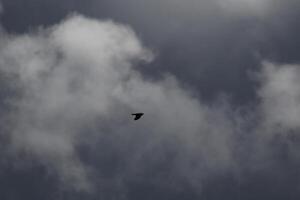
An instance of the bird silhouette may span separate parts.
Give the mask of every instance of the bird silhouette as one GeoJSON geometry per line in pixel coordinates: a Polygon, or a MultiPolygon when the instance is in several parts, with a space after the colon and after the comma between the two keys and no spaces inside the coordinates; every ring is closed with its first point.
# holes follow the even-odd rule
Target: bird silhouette
{"type": "Polygon", "coordinates": [[[134,119],[134,120],[138,120],[145,114],[143,113],[134,113],[131,115],[135,116],[134,119]]]}

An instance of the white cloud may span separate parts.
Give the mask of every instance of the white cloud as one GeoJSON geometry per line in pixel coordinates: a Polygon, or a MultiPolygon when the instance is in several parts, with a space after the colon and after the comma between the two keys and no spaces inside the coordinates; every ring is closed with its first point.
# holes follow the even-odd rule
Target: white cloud
{"type": "Polygon", "coordinates": [[[286,129],[300,129],[300,81],[299,77],[300,73],[299,65],[279,65],[266,62],[264,64],[264,69],[262,75],[263,85],[259,92],[259,94],[262,100],[262,108],[265,118],[266,123],[270,126],[280,127],[286,129]]]}
{"type": "MultiPolygon", "coordinates": [[[[50,169],[57,172],[63,182],[79,190],[88,190],[93,188],[93,179],[90,175],[91,171],[101,174],[101,169],[95,169],[84,162],[78,152],[78,146],[88,144],[94,154],[94,158],[101,159],[100,152],[108,148],[118,151],[125,159],[122,173],[140,173],[150,164],[161,161],[167,144],[176,149],[176,155],[172,162],[172,168],[177,178],[185,180],[197,187],[201,185],[204,178],[214,174],[240,167],[242,154],[241,139],[255,132],[265,131],[261,125],[271,130],[278,124],[286,129],[299,128],[300,97],[299,78],[300,71],[297,66],[285,65],[280,67],[267,63],[262,73],[262,85],[259,93],[262,102],[259,106],[260,110],[247,113],[250,115],[263,114],[262,121],[253,125],[248,116],[242,116],[225,100],[207,105],[192,96],[192,92],[182,88],[175,78],[169,75],[158,81],[145,80],[142,75],[133,68],[134,63],[141,60],[148,61],[152,59],[151,53],[143,47],[133,31],[129,27],[109,21],[102,21],[91,19],[78,15],[73,15],[58,25],[29,34],[17,36],[7,35],[2,37],[0,52],[0,65],[2,72],[15,78],[13,84],[21,91],[20,98],[13,102],[16,107],[11,116],[14,127],[11,131],[11,149],[17,154],[21,152],[30,155],[50,169]],[[142,111],[146,113],[142,120],[135,122],[131,120],[130,112],[142,111]],[[112,138],[111,145],[102,147],[98,144],[107,137],[112,138]],[[250,125],[255,128],[250,131],[245,128],[250,125]]],[[[256,158],[258,152],[246,152],[256,158]]],[[[260,141],[260,135],[256,134],[255,142],[260,141]]]]}
{"type": "Polygon", "coordinates": [[[96,116],[105,115],[108,111],[114,99],[112,91],[121,84],[123,79],[130,75],[131,61],[137,59],[149,59],[151,55],[143,48],[133,32],[128,27],[107,21],[103,22],[85,18],[81,16],[73,16],[58,25],[46,30],[42,30],[33,34],[18,36],[9,36],[1,48],[0,63],[2,70],[9,74],[17,76],[16,82],[22,87],[22,97],[17,103],[18,107],[14,119],[14,128],[12,137],[13,145],[18,151],[24,151],[35,156],[47,165],[54,167],[59,171],[62,179],[80,189],[89,189],[89,184],[85,168],[76,154],[75,145],[80,142],[78,138],[82,127],[88,120],[96,116]]]}
{"type": "Polygon", "coordinates": [[[257,107],[256,114],[261,121],[255,125],[255,135],[256,139],[257,155],[252,156],[261,159],[261,166],[265,167],[273,161],[274,157],[274,141],[276,141],[276,146],[284,145],[286,148],[284,153],[288,154],[289,159],[296,163],[300,161],[299,156],[300,150],[299,146],[300,114],[300,69],[298,64],[282,64],[267,62],[263,62],[263,68],[259,76],[260,78],[261,86],[258,90],[258,96],[260,99],[260,103],[257,107]]]}
{"type": "MultiPolygon", "coordinates": [[[[192,166],[190,159],[197,165],[201,165],[206,171],[231,167],[233,163],[232,154],[232,120],[225,117],[225,105],[214,108],[203,105],[196,99],[192,97],[189,91],[184,91],[178,84],[175,78],[168,75],[160,81],[154,82],[147,81],[136,71],[132,67],[132,60],[144,60],[149,61],[152,57],[150,52],[143,47],[131,29],[125,26],[108,21],[104,22],[86,18],[82,16],[72,16],[56,26],[31,34],[19,36],[9,36],[1,47],[0,64],[2,71],[17,77],[15,80],[22,89],[22,97],[17,102],[17,109],[13,114],[13,122],[15,126],[12,136],[12,147],[17,152],[24,151],[51,168],[55,168],[64,181],[79,189],[87,189],[91,187],[87,168],[78,155],[76,147],[84,142],[92,143],[105,136],[105,132],[98,128],[94,131],[91,127],[110,126],[111,134],[117,139],[111,147],[130,149],[131,145],[137,148],[128,159],[128,166],[133,163],[142,166],[142,155],[150,151],[155,151],[155,146],[171,140],[176,141],[182,151],[176,160],[178,168],[184,178],[188,173],[192,166]],[[130,112],[143,111],[147,115],[138,123],[134,124],[130,118],[130,112]],[[141,143],[147,143],[143,146],[129,143],[130,139],[142,134],[141,143]],[[118,136],[120,132],[125,135],[122,142],[118,136]]],[[[206,175],[199,169],[191,174],[206,175]]]]}

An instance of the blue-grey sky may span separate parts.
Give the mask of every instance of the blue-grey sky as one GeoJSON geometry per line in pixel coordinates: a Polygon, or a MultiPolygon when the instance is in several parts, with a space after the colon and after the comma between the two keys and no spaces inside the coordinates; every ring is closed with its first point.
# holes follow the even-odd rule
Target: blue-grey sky
{"type": "Polygon", "coordinates": [[[298,21],[300,14],[300,2],[296,0],[152,0],[92,0],[88,1],[72,0],[2,0],[0,5],[0,131],[1,156],[0,163],[0,189],[1,199],[8,200],[26,199],[35,200],[100,200],[176,199],[195,200],[244,199],[248,200],[267,199],[300,199],[300,151],[299,147],[300,113],[300,45],[298,21]],[[135,122],[130,115],[134,112],[146,112],[141,120],[135,122]]]}

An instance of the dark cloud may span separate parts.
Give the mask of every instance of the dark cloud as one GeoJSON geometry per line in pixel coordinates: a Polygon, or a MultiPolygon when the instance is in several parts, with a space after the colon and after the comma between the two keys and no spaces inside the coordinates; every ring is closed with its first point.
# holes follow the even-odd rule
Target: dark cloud
{"type": "Polygon", "coordinates": [[[4,0],[3,3],[6,11],[2,17],[3,25],[10,31],[24,32],[40,25],[47,25],[56,23],[71,12],[77,12],[102,19],[110,19],[131,25],[145,44],[159,54],[154,64],[144,66],[142,70],[147,75],[155,78],[165,72],[170,72],[191,87],[195,87],[199,94],[205,99],[210,101],[222,91],[230,95],[235,102],[240,104],[251,103],[255,97],[253,83],[246,71],[256,69],[259,65],[261,57],[282,62],[297,62],[299,59],[297,43],[299,32],[297,25],[299,2],[291,0],[284,2],[274,0],[267,0],[263,1],[249,0],[240,1],[236,0],[218,1],[194,1],[190,0],[184,3],[176,0],[152,1],[139,1],[133,0],[121,1],[98,1],[92,0],[87,3],[75,0],[55,1],[40,1],[32,0],[20,1],[16,0],[12,1],[4,0]]]}
{"type": "Polygon", "coordinates": [[[299,70],[299,31],[297,20],[299,16],[299,4],[297,0],[281,2],[276,0],[258,1],[254,0],[196,1],[163,0],[145,1],[129,0],[125,1],[107,0],[86,2],[75,0],[2,0],[4,11],[1,16],[1,21],[6,33],[2,33],[0,60],[1,70],[1,128],[6,134],[1,134],[3,154],[0,192],[7,199],[25,198],[30,199],[212,199],[297,199],[299,180],[298,134],[299,98],[298,78],[299,70]],[[147,113],[141,123],[135,126],[124,120],[132,110],[141,109],[147,113]],[[79,16],[62,21],[67,16],[75,12],[99,19],[110,19],[130,26],[134,31],[119,24],[92,20],[79,16]],[[115,48],[118,42],[106,35],[107,30],[112,28],[116,35],[129,42],[115,48]],[[104,52],[105,37],[112,52],[101,57],[92,52],[104,52]],[[152,57],[143,45],[151,49],[155,57],[152,62],[141,62],[136,60],[152,57]],[[116,89],[114,95],[109,95],[111,87],[116,89]],[[118,117],[112,116],[109,112],[118,113],[118,117]],[[102,66],[102,72],[97,71],[97,66],[102,66]],[[55,24],[50,31],[45,28],[55,24]],[[94,79],[93,74],[101,79],[94,79]]]}
{"type": "Polygon", "coordinates": [[[38,1],[29,0],[25,1],[4,1],[4,6],[7,11],[2,18],[4,25],[8,30],[24,32],[32,27],[43,25],[52,24],[58,21],[70,12],[75,11],[94,17],[114,19],[119,22],[130,24],[146,44],[154,49],[159,55],[155,63],[145,67],[145,74],[155,76],[160,75],[163,70],[174,74],[184,82],[190,85],[195,86],[199,93],[209,100],[222,90],[231,94],[237,102],[245,102],[253,96],[253,90],[251,93],[251,81],[248,80],[245,70],[256,66],[257,62],[254,55],[258,41],[253,32],[253,28],[256,24],[246,19],[237,19],[225,13],[218,7],[209,1],[193,2],[181,3],[177,0],[171,1],[139,1],[131,0],[122,2],[116,1],[91,1],[87,4],[80,1],[38,1]],[[235,82],[239,82],[248,90],[237,90],[235,82]]]}

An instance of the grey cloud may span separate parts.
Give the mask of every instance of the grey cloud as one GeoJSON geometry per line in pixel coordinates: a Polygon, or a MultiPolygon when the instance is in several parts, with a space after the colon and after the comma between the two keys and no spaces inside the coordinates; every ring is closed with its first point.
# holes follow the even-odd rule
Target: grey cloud
{"type": "Polygon", "coordinates": [[[262,1],[256,0],[224,0],[226,1],[217,0],[217,2],[221,7],[225,11],[229,12],[233,14],[237,14],[243,16],[247,16],[264,17],[269,15],[275,10],[273,9],[277,9],[280,4],[283,4],[280,1],[276,0],[260,0],[262,1]]]}
{"type": "Polygon", "coordinates": [[[72,11],[76,11],[85,15],[103,19],[112,19],[132,26],[142,40],[159,55],[154,62],[140,69],[144,75],[156,78],[166,72],[174,74],[180,81],[186,83],[189,87],[193,87],[202,98],[210,101],[221,92],[229,93],[235,102],[240,104],[251,103],[255,98],[255,89],[252,82],[248,77],[246,71],[258,68],[262,58],[286,63],[299,61],[299,51],[297,46],[299,30],[297,24],[299,9],[299,1],[295,0],[282,1],[274,0],[265,0],[261,1],[251,0],[231,0],[197,1],[189,0],[184,2],[176,0],[148,1],[126,0],[121,2],[116,0],[90,0],[87,4],[77,0],[51,1],[41,1],[29,0],[25,2],[21,0],[4,0],[3,3],[6,11],[1,19],[5,27],[12,32],[26,32],[34,27],[51,25],[57,23],[66,15],[72,11]],[[237,81],[241,87],[237,87],[237,81]],[[263,11],[259,10],[264,7],[263,11]]]}
{"type": "MultiPolygon", "coordinates": [[[[278,125],[282,126],[285,133],[298,128],[298,92],[298,70],[296,65],[285,65],[265,63],[260,75],[261,86],[258,93],[261,103],[253,110],[248,109],[246,114],[241,114],[238,107],[232,105],[225,96],[209,103],[203,102],[195,97],[195,91],[182,86],[182,82],[167,72],[158,80],[148,80],[136,69],[154,58],[152,53],[144,48],[134,32],[127,26],[108,21],[101,21],[84,17],[80,15],[73,15],[54,26],[40,29],[24,35],[2,35],[0,54],[0,64],[2,72],[14,79],[11,83],[21,95],[15,100],[10,102],[14,108],[9,117],[14,127],[8,132],[11,138],[10,150],[16,154],[25,153],[59,175],[61,181],[72,188],[85,191],[96,189],[104,193],[106,188],[113,188],[115,195],[126,195],[126,181],[144,179],[164,187],[173,182],[175,188],[190,184],[198,192],[209,178],[224,173],[239,173],[245,168],[253,168],[271,160],[259,160],[265,156],[253,146],[268,146],[261,151],[273,152],[270,140],[276,138],[275,130],[278,125]],[[147,114],[137,123],[130,120],[130,112],[142,111],[147,114]],[[161,170],[167,174],[163,181],[158,174],[159,168],[156,172],[151,170],[160,167],[165,164],[166,169],[161,170]],[[268,132],[270,138],[266,140],[260,133],[268,132]],[[88,155],[83,156],[81,150],[85,146],[88,155]],[[259,116],[261,120],[253,120],[252,116],[259,116]],[[87,161],[90,156],[92,161],[87,161]]],[[[295,143],[290,142],[291,152],[297,160],[295,143]]]]}
{"type": "Polygon", "coordinates": [[[17,110],[12,119],[15,127],[12,134],[12,146],[18,151],[24,151],[35,156],[44,163],[57,169],[61,174],[62,179],[80,189],[88,189],[89,185],[86,172],[75,152],[76,139],[86,118],[106,113],[112,101],[111,91],[130,73],[130,61],[135,58],[148,59],[148,53],[143,49],[131,30],[123,26],[108,22],[99,22],[78,16],[72,17],[58,25],[47,30],[42,30],[38,33],[8,38],[1,50],[1,68],[4,72],[17,77],[16,82],[21,86],[22,98],[16,102],[17,110]]]}
{"type": "Polygon", "coordinates": [[[262,100],[262,112],[265,117],[265,121],[268,125],[268,126],[290,130],[299,130],[299,113],[300,115],[299,104],[300,91],[299,84],[299,65],[291,65],[287,64],[283,65],[266,62],[264,64],[264,69],[262,74],[263,86],[259,91],[259,95],[262,100]]]}
{"type": "Polygon", "coordinates": [[[130,173],[143,173],[144,167],[144,159],[156,152],[155,148],[167,142],[173,142],[178,145],[175,150],[179,154],[174,161],[174,170],[181,174],[182,178],[194,185],[201,185],[201,176],[206,177],[205,172],[230,169],[235,163],[232,153],[234,145],[233,136],[235,131],[233,126],[235,115],[230,112],[233,119],[227,118],[227,104],[205,105],[192,96],[192,91],[184,90],[173,76],[167,75],[161,80],[153,82],[144,80],[143,76],[132,68],[132,61],[137,60],[143,60],[150,61],[152,56],[150,52],[142,47],[132,30],[125,26],[111,22],[103,22],[90,19],[80,16],[72,16],[56,26],[26,35],[8,37],[1,49],[0,61],[2,72],[16,77],[14,81],[20,85],[22,97],[14,103],[17,107],[11,118],[14,127],[11,134],[12,142],[11,146],[16,153],[21,152],[31,155],[46,166],[57,171],[63,181],[78,189],[89,189],[91,184],[89,180],[89,169],[96,170],[82,162],[77,150],[78,146],[86,143],[97,150],[95,142],[106,138],[108,133],[113,140],[110,148],[123,149],[124,153],[134,147],[134,151],[122,154],[125,157],[129,157],[124,171],[130,173]],[[134,125],[130,118],[130,112],[142,111],[147,114],[140,123],[134,125]],[[136,137],[140,139],[131,144],[136,137]]]}

